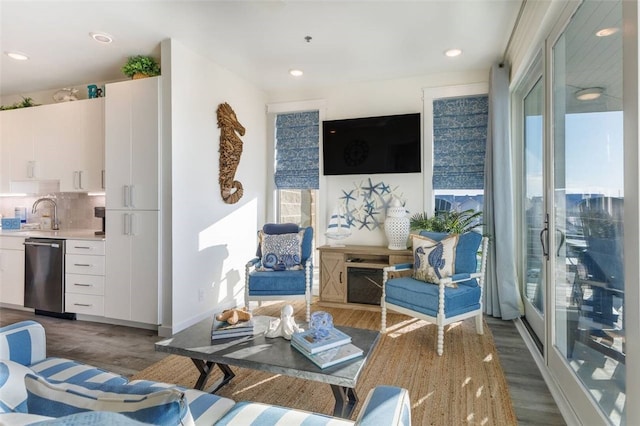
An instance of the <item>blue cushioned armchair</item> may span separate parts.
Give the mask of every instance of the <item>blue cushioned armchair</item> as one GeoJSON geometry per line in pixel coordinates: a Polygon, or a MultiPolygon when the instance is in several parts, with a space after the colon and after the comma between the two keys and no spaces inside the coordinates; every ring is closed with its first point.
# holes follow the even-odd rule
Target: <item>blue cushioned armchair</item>
{"type": "Polygon", "coordinates": [[[312,256],[313,244],[313,227],[300,228],[297,224],[286,223],[284,224],[265,224],[261,233],[261,242],[258,247],[257,256],[249,261],[246,265],[245,305],[249,307],[249,301],[287,300],[304,299],[306,303],[306,321],[310,321],[310,308],[312,292],[313,274],[312,256]],[[300,259],[282,262],[275,265],[271,258],[274,253],[262,253],[263,242],[271,236],[283,236],[296,234],[300,237],[300,259]],[[297,263],[292,267],[289,263],[297,263]]]}
{"type": "MultiPolygon", "coordinates": [[[[437,353],[442,356],[444,343],[444,326],[468,318],[475,317],[477,334],[483,334],[482,305],[482,295],[486,265],[488,238],[474,232],[467,232],[460,235],[455,250],[455,270],[452,276],[440,279],[437,285],[418,280],[410,276],[406,276],[389,279],[389,272],[411,271],[414,264],[403,264],[386,267],[383,271],[383,285],[381,303],[382,314],[381,332],[386,333],[386,313],[388,309],[437,324],[437,353]],[[480,268],[478,268],[477,255],[480,245],[482,249],[480,268]],[[457,288],[449,287],[453,283],[457,284],[457,288]]],[[[422,231],[421,235],[440,242],[447,234],[422,231]]]]}

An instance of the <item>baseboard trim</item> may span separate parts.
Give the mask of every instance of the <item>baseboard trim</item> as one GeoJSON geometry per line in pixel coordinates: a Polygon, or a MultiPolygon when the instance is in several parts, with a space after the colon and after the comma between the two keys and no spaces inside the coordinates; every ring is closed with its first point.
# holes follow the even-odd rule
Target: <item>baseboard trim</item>
{"type": "Polygon", "coordinates": [[[568,426],[580,426],[581,424],[576,414],[556,381],[547,368],[545,361],[536,344],[529,332],[526,326],[519,317],[513,321],[527,348],[531,354],[542,376],[549,389],[550,393],[557,405],[560,412],[568,426]]]}

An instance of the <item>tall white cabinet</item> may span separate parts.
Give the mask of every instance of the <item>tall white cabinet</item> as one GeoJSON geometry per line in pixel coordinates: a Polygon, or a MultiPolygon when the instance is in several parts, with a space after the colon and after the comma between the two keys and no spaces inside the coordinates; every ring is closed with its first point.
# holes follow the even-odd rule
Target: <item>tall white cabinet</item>
{"type": "Polygon", "coordinates": [[[106,206],[106,278],[104,308],[106,317],[156,325],[160,323],[161,291],[160,257],[161,251],[159,238],[160,228],[160,125],[160,77],[147,78],[110,84],[106,86],[105,123],[106,206]]]}

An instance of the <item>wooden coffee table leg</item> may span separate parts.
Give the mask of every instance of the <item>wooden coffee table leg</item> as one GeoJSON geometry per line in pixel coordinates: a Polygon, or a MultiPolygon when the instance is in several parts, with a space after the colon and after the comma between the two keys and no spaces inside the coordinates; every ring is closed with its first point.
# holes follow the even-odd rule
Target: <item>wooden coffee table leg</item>
{"type": "Polygon", "coordinates": [[[228,383],[235,375],[228,365],[214,363],[214,362],[197,359],[192,358],[192,361],[201,374],[193,388],[204,391],[205,386],[214,366],[217,365],[224,375],[221,379],[215,382],[211,387],[205,391],[209,393],[214,393],[228,383]]]}
{"type": "Polygon", "coordinates": [[[358,401],[355,389],[347,387],[335,385],[331,385],[332,390],[336,401],[333,416],[349,419],[358,401]]]}

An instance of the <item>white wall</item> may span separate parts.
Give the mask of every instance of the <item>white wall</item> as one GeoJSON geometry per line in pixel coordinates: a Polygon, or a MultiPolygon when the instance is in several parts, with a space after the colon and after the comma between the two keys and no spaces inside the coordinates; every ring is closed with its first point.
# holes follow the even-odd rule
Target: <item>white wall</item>
{"type": "Polygon", "coordinates": [[[172,181],[172,328],[174,333],[222,308],[242,304],[244,285],[244,265],[256,253],[256,230],[264,218],[266,161],[266,124],[265,111],[266,97],[263,92],[216,64],[188,49],[177,41],[171,39],[171,106],[172,126],[171,133],[172,181]],[[223,102],[230,103],[246,132],[243,138],[243,152],[235,178],[244,185],[244,195],[237,204],[225,204],[222,199],[218,182],[219,140],[220,131],[217,127],[216,108],[223,102]]]}
{"type": "MultiPolygon", "coordinates": [[[[424,88],[487,82],[490,70],[479,70],[462,73],[440,74],[402,79],[353,83],[346,85],[308,91],[294,90],[269,93],[269,102],[291,102],[307,100],[324,100],[326,108],[325,115],[326,120],[419,112],[423,111],[422,93],[424,88]]],[[[349,190],[361,182],[368,184],[368,177],[374,183],[383,182],[393,188],[397,187],[397,192],[406,202],[406,206],[411,215],[423,211],[426,197],[431,197],[431,187],[425,188],[423,173],[387,174],[336,176],[320,177],[320,201],[317,236],[317,246],[324,244],[324,233],[328,216],[342,195],[342,190],[349,190]]],[[[370,231],[366,229],[354,230],[351,236],[342,242],[348,244],[379,245],[388,245],[382,227],[370,231]]]]}

